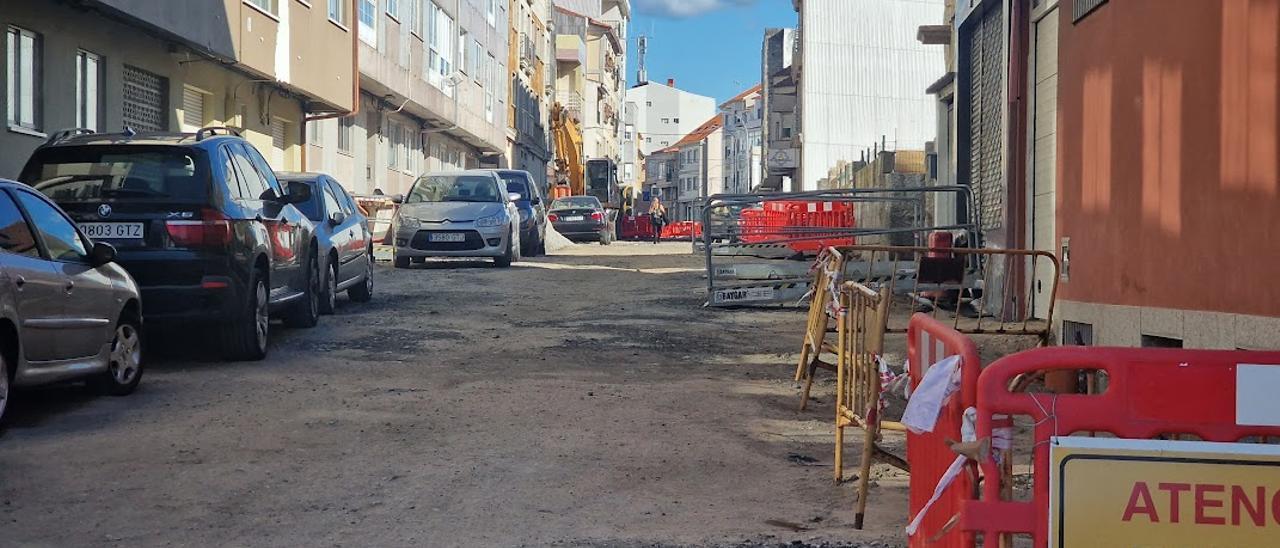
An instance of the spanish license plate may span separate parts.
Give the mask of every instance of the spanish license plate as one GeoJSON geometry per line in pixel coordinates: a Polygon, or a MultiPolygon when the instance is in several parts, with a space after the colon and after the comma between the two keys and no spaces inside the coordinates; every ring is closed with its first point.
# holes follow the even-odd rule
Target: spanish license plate
{"type": "Polygon", "coordinates": [[[79,225],[84,233],[91,238],[100,239],[142,239],[144,235],[143,223],[83,223],[79,225]]]}
{"type": "Polygon", "coordinates": [[[566,216],[563,221],[570,222],[581,222],[585,220],[585,216],[566,216]]]}
{"type": "Polygon", "coordinates": [[[450,243],[465,242],[465,234],[461,233],[433,233],[429,235],[429,242],[450,243]]]}

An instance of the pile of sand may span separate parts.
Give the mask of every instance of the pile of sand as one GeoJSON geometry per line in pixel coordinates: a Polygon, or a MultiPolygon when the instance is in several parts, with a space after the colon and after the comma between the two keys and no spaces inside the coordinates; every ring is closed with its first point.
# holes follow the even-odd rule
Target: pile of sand
{"type": "Polygon", "coordinates": [[[548,223],[545,238],[545,249],[548,254],[556,253],[556,252],[575,245],[576,244],[556,231],[553,226],[548,223]]]}

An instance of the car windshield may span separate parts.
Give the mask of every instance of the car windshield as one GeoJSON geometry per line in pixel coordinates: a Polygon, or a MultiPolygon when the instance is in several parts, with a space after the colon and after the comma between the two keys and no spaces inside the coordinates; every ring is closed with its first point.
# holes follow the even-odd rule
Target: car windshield
{"type": "Polygon", "coordinates": [[[55,147],[39,152],[23,172],[21,180],[58,202],[100,201],[114,199],[201,202],[207,200],[209,175],[206,162],[201,162],[194,151],[171,147],[156,147],[148,150],[142,147],[86,147],[55,147]]]}
{"type": "Polygon", "coordinates": [[[503,175],[502,178],[506,185],[508,192],[520,194],[522,200],[529,200],[529,190],[522,176],[518,175],[503,175]]]}
{"type": "Polygon", "coordinates": [[[495,180],[490,177],[478,175],[450,175],[448,176],[426,176],[421,178],[416,182],[406,198],[405,203],[444,202],[500,202],[500,196],[498,186],[495,180]]]}
{"type": "Polygon", "coordinates": [[[601,205],[598,199],[594,197],[569,197],[557,199],[552,205],[551,209],[579,209],[583,208],[600,209],[601,205]]]}

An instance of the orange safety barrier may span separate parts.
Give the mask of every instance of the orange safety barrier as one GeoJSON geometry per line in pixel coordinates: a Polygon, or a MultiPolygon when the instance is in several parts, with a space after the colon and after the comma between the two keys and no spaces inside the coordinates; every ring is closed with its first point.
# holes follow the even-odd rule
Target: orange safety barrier
{"type": "Polygon", "coordinates": [[[702,223],[694,221],[679,221],[663,227],[661,234],[661,239],[689,239],[695,237],[701,237],[703,234],[703,228],[702,223]]]}
{"type": "MultiPolygon", "coordinates": [[[[1192,435],[1209,442],[1229,442],[1280,436],[1280,427],[1241,425],[1237,414],[1241,401],[1237,393],[1238,376],[1245,367],[1280,368],[1280,352],[1263,352],[1083,347],[1056,347],[1033,350],[1002,358],[983,370],[977,383],[977,439],[990,441],[1004,416],[1028,416],[1034,420],[1032,499],[1027,502],[1007,500],[1011,486],[991,478],[1003,477],[994,456],[983,456],[980,466],[985,478],[980,499],[963,502],[959,523],[967,538],[980,531],[987,546],[996,546],[1001,538],[1011,534],[1032,534],[1035,547],[1049,544],[1050,446],[1053,437],[1085,432],[1106,432],[1118,438],[1149,439],[1167,435],[1192,435]],[[1035,372],[1102,371],[1107,380],[1104,392],[1097,395],[1018,392],[1011,388],[1019,377],[1035,372]]],[[[971,480],[962,486],[952,485],[954,496],[966,496],[971,490],[971,480]]],[[[944,521],[951,512],[934,507],[930,517],[944,521]]],[[[914,507],[916,494],[913,474],[911,499],[914,507]]],[[[913,537],[911,546],[924,546],[913,537]]]]}
{"type": "MultiPolygon", "coordinates": [[[[907,431],[907,460],[910,466],[909,493],[909,515],[913,518],[926,506],[939,482],[957,458],[949,442],[960,441],[965,409],[976,404],[978,380],[982,367],[976,345],[970,338],[943,322],[923,313],[916,313],[910,319],[907,332],[908,373],[911,386],[920,386],[928,367],[950,356],[960,356],[961,385],[958,391],[943,405],[933,432],[920,434],[907,431]]],[[[940,499],[932,505],[915,533],[909,537],[909,547],[914,548],[966,548],[972,546],[973,535],[953,525],[962,503],[973,492],[978,468],[971,462],[940,499]]]]}
{"type": "Polygon", "coordinates": [[[767,212],[762,208],[748,208],[742,210],[739,214],[739,239],[746,243],[756,243],[766,241],[770,239],[769,231],[768,216],[767,212]]]}

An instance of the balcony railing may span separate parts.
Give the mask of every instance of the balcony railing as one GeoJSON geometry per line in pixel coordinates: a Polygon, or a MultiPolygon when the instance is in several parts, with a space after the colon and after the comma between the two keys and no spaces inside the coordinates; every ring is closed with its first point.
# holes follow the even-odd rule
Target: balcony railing
{"type": "Polygon", "coordinates": [[[565,108],[569,115],[580,122],[583,122],[583,109],[584,99],[579,92],[562,90],[557,92],[557,101],[565,108]]]}

